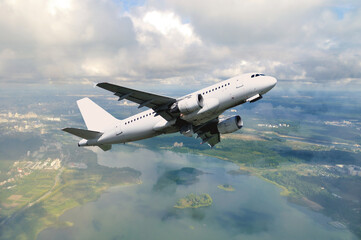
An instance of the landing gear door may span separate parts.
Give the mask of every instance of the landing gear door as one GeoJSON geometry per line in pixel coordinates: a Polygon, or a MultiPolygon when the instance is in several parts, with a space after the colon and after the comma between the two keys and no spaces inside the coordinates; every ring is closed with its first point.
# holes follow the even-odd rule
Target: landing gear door
{"type": "Polygon", "coordinates": [[[116,135],[118,135],[122,134],[122,131],[121,126],[122,125],[118,124],[116,126],[116,135]]]}

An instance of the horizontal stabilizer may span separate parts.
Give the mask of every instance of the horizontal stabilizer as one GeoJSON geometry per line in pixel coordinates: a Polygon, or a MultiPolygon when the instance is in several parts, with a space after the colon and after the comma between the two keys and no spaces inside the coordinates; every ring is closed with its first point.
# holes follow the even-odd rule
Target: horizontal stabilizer
{"type": "Polygon", "coordinates": [[[63,128],[65,129],[61,129],[64,131],[74,135],[88,140],[91,139],[99,138],[103,133],[100,132],[87,130],[75,128],[63,128]]]}
{"type": "Polygon", "coordinates": [[[110,144],[107,144],[103,145],[98,145],[103,151],[107,151],[111,149],[112,147],[112,145],[110,144]]]}

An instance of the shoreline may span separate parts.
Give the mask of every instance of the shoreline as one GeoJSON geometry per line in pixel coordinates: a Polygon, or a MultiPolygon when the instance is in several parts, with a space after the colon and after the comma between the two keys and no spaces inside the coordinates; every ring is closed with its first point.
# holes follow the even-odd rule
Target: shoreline
{"type": "MultiPolygon", "coordinates": [[[[64,209],[59,213],[55,215],[57,221],[58,221],[60,217],[66,213],[66,212],[75,208],[78,207],[85,205],[89,203],[97,201],[101,196],[102,194],[106,193],[107,190],[114,187],[125,187],[137,185],[142,184],[142,183],[141,179],[139,182],[135,183],[128,183],[112,185],[105,187],[101,187],[99,192],[97,192],[97,194],[96,198],[92,199],[86,200],[82,204],[78,203],[75,205],[64,209]]],[[[51,228],[72,227],[73,226],[73,222],[67,221],[62,221],[54,223],[53,223],[49,225],[46,225],[36,232],[36,239],[41,232],[49,228],[51,228]]],[[[45,199],[39,202],[45,201],[47,200],[45,199]]],[[[52,196],[47,196],[50,197],[52,196]]]]}

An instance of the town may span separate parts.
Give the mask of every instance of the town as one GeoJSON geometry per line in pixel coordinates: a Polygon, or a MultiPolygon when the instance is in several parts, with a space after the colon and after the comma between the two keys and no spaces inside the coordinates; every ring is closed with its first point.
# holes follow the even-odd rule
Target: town
{"type": "Polygon", "coordinates": [[[35,171],[48,170],[57,170],[61,168],[61,160],[58,158],[54,159],[48,158],[46,160],[42,161],[16,161],[7,173],[6,172],[7,179],[1,182],[0,181],[0,186],[4,189],[10,189],[16,186],[15,184],[17,180],[29,175],[35,171]]]}

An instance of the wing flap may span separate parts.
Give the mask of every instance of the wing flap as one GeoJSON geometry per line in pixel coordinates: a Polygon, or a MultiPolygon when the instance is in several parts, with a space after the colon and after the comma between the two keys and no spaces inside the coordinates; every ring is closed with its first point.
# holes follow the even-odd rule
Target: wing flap
{"type": "Polygon", "coordinates": [[[220,142],[220,133],[219,133],[217,128],[218,118],[216,118],[212,120],[197,128],[196,128],[195,132],[197,133],[198,137],[202,139],[202,144],[207,143],[212,147],[213,147],[218,143],[220,142]]]}
{"type": "Polygon", "coordinates": [[[99,145],[97,146],[103,150],[103,151],[107,151],[111,149],[112,147],[112,145],[110,144],[102,144],[104,145],[99,145]]]}
{"type": "Polygon", "coordinates": [[[218,143],[220,142],[220,134],[218,133],[213,133],[215,134],[209,133],[204,134],[201,138],[202,138],[202,144],[207,143],[212,147],[213,147],[218,143]]]}

